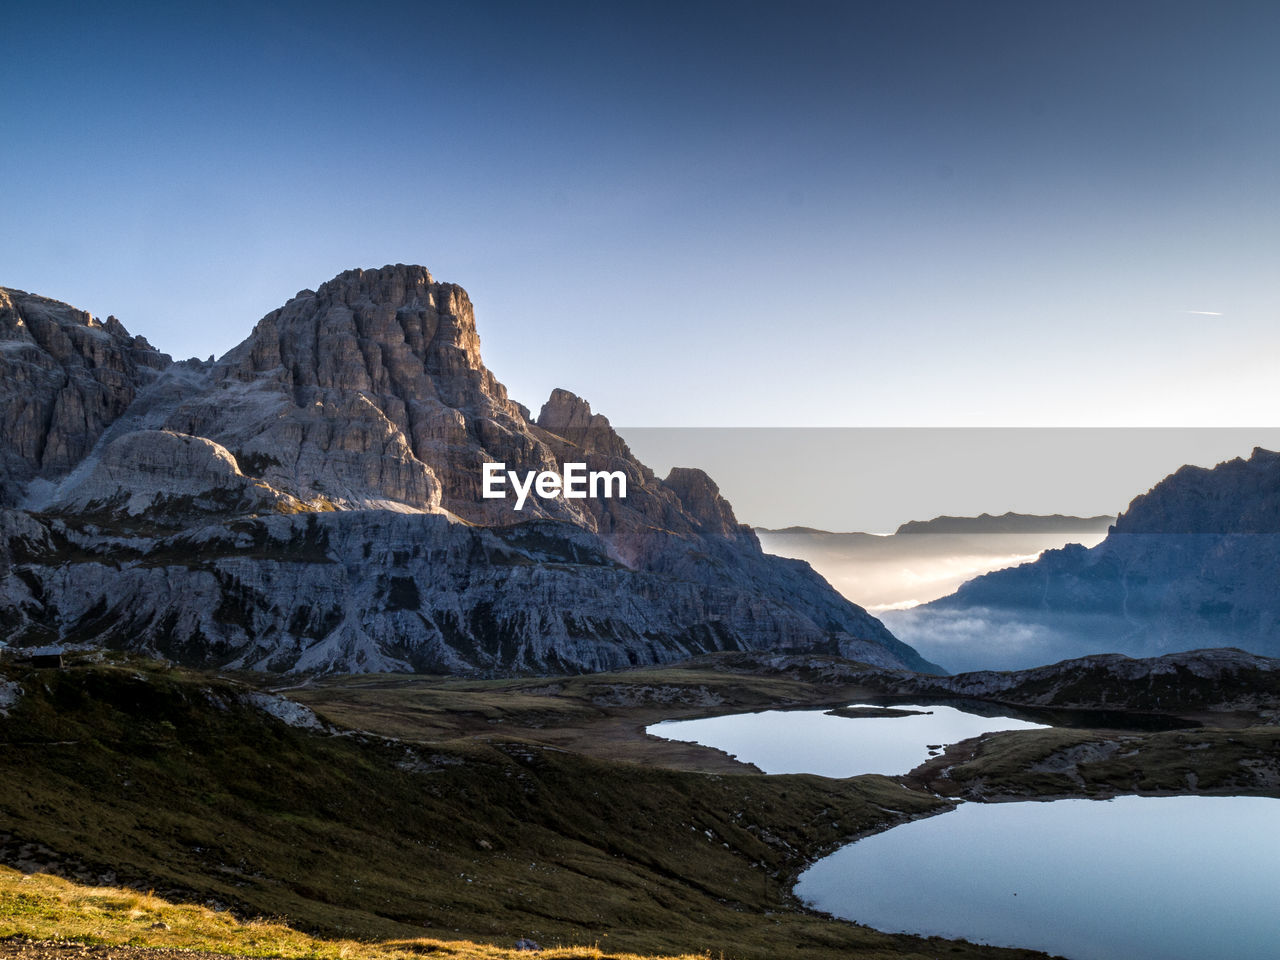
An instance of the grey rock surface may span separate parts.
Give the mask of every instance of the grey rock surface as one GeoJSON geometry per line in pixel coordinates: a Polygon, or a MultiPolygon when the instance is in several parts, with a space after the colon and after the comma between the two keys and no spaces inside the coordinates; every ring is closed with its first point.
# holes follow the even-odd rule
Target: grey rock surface
{"type": "Polygon", "coordinates": [[[21,316],[60,316],[68,343],[110,343],[123,373],[105,384],[65,346],[38,355],[51,373],[46,407],[62,410],[63,393],[99,392],[92,429],[76,441],[66,417],[22,415],[13,384],[1,447],[10,473],[8,509],[0,512],[0,638],[16,644],[86,642],[157,652],[186,663],[288,672],[397,671],[484,674],[584,671],[663,662],[721,649],[798,649],[838,653],[886,668],[934,669],[865,611],[842,598],[805,563],[768,556],[702,470],[678,467],[663,480],[634,458],[606,419],[569,391],[555,390],[535,421],[482,364],[471,301],[457,285],[438,283],[421,266],[348,271],[265,316],[244,342],[217,361],[171,363],[112,322],[109,330],[71,307],[27,296],[21,316]],[[567,461],[626,475],[627,498],[530,499],[523,510],[481,495],[482,463],[503,461],[509,469],[560,471],[567,461]]]}
{"type": "Polygon", "coordinates": [[[0,288],[0,469],[0,506],[12,506],[32,479],[59,480],[87,455],[107,427],[124,413],[142,389],[172,362],[140,337],[132,337],[113,316],[104,323],[68,305],[17,290],[0,288]]]}

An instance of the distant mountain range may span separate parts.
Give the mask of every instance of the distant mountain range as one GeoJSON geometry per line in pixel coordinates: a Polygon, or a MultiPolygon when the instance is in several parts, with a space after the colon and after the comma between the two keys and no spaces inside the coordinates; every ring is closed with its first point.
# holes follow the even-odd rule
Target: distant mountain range
{"type": "Polygon", "coordinates": [[[910,521],[899,526],[895,534],[1057,534],[1069,535],[1083,533],[1105,532],[1115,519],[1113,515],[1102,515],[1085,518],[1058,514],[1048,515],[1032,515],[1007,512],[999,517],[984,513],[977,517],[940,516],[928,521],[910,521]]]}
{"type": "MultiPolygon", "coordinates": [[[[1081,517],[1060,515],[1036,515],[1008,512],[997,517],[986,512],[976,517],[939,516],[927,521],[909,521],[902,524],[894,531],[894,535],[911,534],[1062,534],[1105,532],[1116,519],[1111,515],[1081,517]]],[[[866,533],[841,533],[803,526],[792,526],[783,528],[754,527],[758,534],[798,536],[802,535],[828,537],[875,537],[883,539],[882,535],[866,533]]]]}
{"type": "Polygon", "coordinates": [[[1039,516],[1008,513],[1002,516],[946,517],[905,523],[892,535],[829,532],[806,527],[775,529],[755,528],[765,551],[806,561],[850,599],[877,611],[924,603],[945,596],[973,577],[1024,562],[1047,550],[1077,541],[1091,546],[1102,539],[1115,518],[1111,516],[1091,517],[1039,516]]]}
{"type": "Polygon", "coordinates": [[[1280,655],[1280,454],[1258,448],[1248,459],[1237,458],[1210,469],[1186,465],[1131,502],[1103,541],[1090,549],[1078,544],[1047,552],[1034,562],[978,577],[948,596],[913,610],[896,612],[886,618],[899,636],[919,645],[930,656],[948,655],[948,665],[960,669],[1028,667],[1082,655],[1112,652],[1144,657],[1204,647],[1232,646],[1266,656],[1280,655]]]}
{"type": "Polygon", "coordinates": [[[344,273],[265,316],[244,342],[217,361],[173,361],[111,317],[105,323],[60,302],[0,287],[0,643],[90,643],[154,652],[191,664],[284,671],[421,671],[480,674],[598,670],[726,649],[791,649],[834,653],[886,667],[937,670],[803,564],[766,555],[703,471],[681,467],[658,479],[585,401],[555,390],[536,416],[513,400],[481,361],[472,305],[461,286],[436,282],[423,267],[399,265],[344,273]],[[567,461],[626,476],[627,498],[531,499],[520,513],[507,501],[481,497],[483,465],[491,461],[522,471],[560,471],[567,461]]]}

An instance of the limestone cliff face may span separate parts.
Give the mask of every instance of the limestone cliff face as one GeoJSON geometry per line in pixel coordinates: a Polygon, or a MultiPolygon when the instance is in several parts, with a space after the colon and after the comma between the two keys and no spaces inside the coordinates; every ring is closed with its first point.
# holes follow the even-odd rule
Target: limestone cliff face
{"type": "Polygon", "coordinates": [[[0,288],[0,467],[0,506],[14,504],[27,483],[35,478],[59,479],[87,455],[105,429],[129,407],[140,390],[171,362],[140,337],[131,337],[114,316],[104,323],[68,305],[17,290],[0,288]]]}
{"type": "MultiPolygon", "coordinates": [[[[423,267],[400,266],[346,272],[263,317],[246,341],[216,362],[169,363],[119,329],[117,354],[134,364],[81,446],[59,459],[26,458],[28,429],[4,434],[25,481],[44,475],[51,483],[26,488],[25,508],[0,515],[0,604],[12,643],[81,639],[161,651],[189,662],[280,670],[428,670],[482,672],[585,670],[664,661],[719,648],[787,648],[838,651],[885,666],[930,667],[864,611],[842,599],[805,564],[767,556],[709,478],[697,469],[677,469],[661,480],[635,458],[607,421],[571,392],[556,390],[534,421],[483,365],[471,302],[460,286],[436,282],[423,267]],[[481,496],[482,464],[503,461],[509,470],[560,470],[567,461],[625,475],[627,498],[529,499],[524,508],[481,496]]],[[[81,387],[54,386],[48,390],[52,407],[81,387]]]]}
{"type": "Polygon", "coordinates": [[[62,483],[51,508],[58,514],[115,512],[130,516],[144,516],[176,526],[185,526],[193,515],[203,512],[218,513],[296,512],[304,508],[297,500],[243,474],[230,452],[212,440],[167,431],[135,430],[110,441],[88,467],[62,483]]]}
{"type": "Polygon", "coordinates": [[[188,398],[168,415],[165,426],[185,433],[210,437],[257,465],[263,479],[308,502],[326,502],[342,507],[397,505],[404,509],[431,511],[443,506],[479,522],[487,519],[480,491],[481,465],[492,452],[551,466],[524,429],[523,412],[482,364],[471,302],[461,287],[435,282],[424,268],[397,266],[375,271],[348,271],[314,291],[304,291],[260,321],[249,338],[214,366],[205,389],[188,398]]]}

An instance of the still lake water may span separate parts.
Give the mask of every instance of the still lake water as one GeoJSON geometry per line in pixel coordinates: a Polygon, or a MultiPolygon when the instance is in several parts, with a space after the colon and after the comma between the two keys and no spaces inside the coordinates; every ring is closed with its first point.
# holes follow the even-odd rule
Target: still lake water
{"type": "MultiPolygon", "coordinates": [[[[771,711],[680,721],[668,721],[647,727],[647,733],[667,739],[697,743],[724,751],[769,773],[810,773],[839,778],[871,773],[900,776],[929,759],[929,745],[945,745],[991,731],[1041,729],[1044,725],[1006,717],[982,716],[949,706],[894,704],[895,709],[919,711],[923,714],[903,717],[838,717],[819,710],[771,711]]],[[[878,709],[874,705],[856,704],[855,708],[878,709]]]]}
{"type": "Polygon", "coordinates": [[[1280,955],[1280,829],[1280,799],[1246,797],[1123,797],[1109,801],[1071,800],[990,804],[964,803],[953,812],[905,824],[848,845],[808,869],[798,880],[795,893],[817,908],[882,930],[969,939],[991,944],[1035,948],[1081,960],[1271,960],[1280,955]]]}

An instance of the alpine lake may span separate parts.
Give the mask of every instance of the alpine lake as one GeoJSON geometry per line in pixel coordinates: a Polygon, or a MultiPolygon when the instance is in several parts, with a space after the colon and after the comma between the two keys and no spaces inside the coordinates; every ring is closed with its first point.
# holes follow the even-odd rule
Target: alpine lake
{"type": "MultiPolygon", "coordinates": [[[[1123,796],[1108,800],[1076,799],[990,803],[964,802],[947,813],[909,822],[852,842],[807,868],[795,886],[796,895],[811,907],[876,929],[1036,949],[1078,960],[1272,960],[1280,949],[1280,911],[1275,910],[1274,891],[1280,888],[1280,799],[1242,796],[1123,796]]],[[[775,710],[660,723],[647,728],[652,735],[717,748],[768,773],[807,773],[836,778],[870,774],[902,776],[953,743],[985,733],[1046,728],[1050,718],[970,702],[943,703],[858,703],[833,710],[775,710]]]]}

